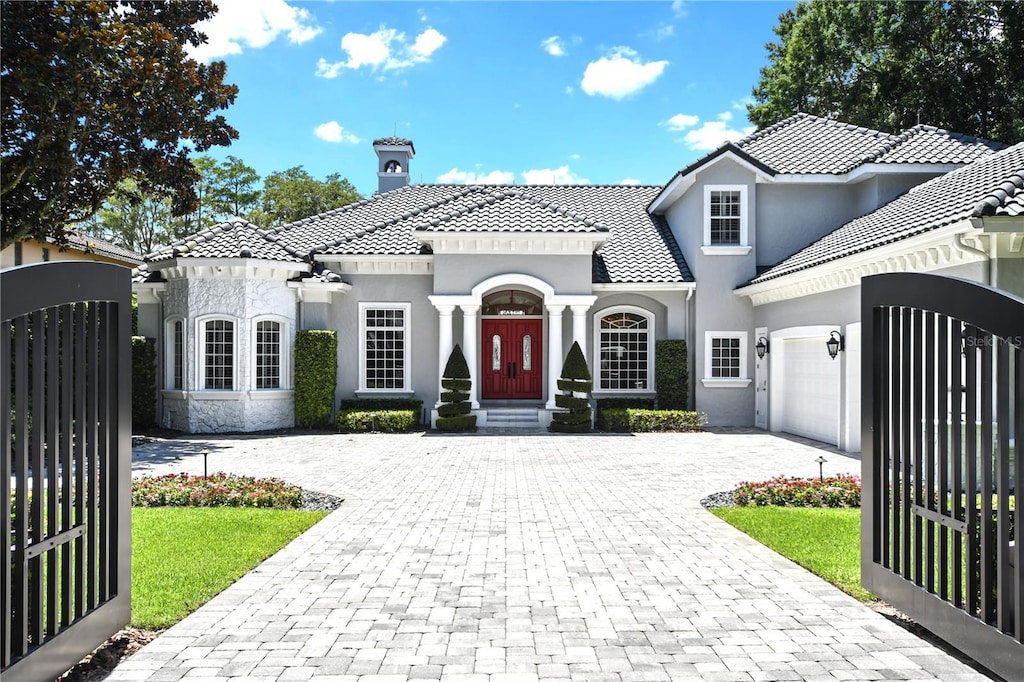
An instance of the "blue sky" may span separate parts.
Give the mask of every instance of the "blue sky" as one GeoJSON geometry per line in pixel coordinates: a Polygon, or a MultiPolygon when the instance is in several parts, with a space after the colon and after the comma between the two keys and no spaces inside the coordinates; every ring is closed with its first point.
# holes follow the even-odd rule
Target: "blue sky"
{"type": "Polygon", "coordinates": [[[376,189],[376,161],[371,140],[394,134],[414,140],[417,154],[409,166],[413,182],[620,183],[664,184],[675,171],[726,141],[752,131],[744,106],[766,60],[765,43],[773,39],[772,29],[788,2],[291,2],[287,0],[220,0],[218,17],[202,28],[210,41],[193,54],[200,60],[224,59],[228,64],[227,81],[240,86],[239,98],[224,114],[241,136],[231,147],[210,150],[215,159],[235,154],[263,175],[300,164],[319,179],[336,171],[368,196],[376,189]]]}

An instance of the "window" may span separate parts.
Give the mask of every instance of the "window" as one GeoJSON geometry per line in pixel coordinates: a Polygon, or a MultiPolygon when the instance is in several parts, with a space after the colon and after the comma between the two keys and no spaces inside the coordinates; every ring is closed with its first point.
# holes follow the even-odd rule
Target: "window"
{"type": "Polygon", "coordinates": [[[184,390],[184,371],[185,341],[184,320],[179,318],[167,321],[166,344],[167,352],[165,387],[170,390],[184,390]]]}
{"type": "Polygon", "coordinates": [[[202,368],[203,372],[201,386],[207,390],[234,390],[235,371],[234,370],[235,326],[233,321],[225,319],[213,319],[202,322],[203,362],[202,368]]]}
{"type": "Polygon", "coordinates": [[[707,185],[704,192],[704,246],[701,251],[707,255],[743,255],[749,252],[748,233],[747,187],[743,185],[707,185]]]}
{"type": "Polygon", "coordinates": [[[409,383],[409,365],[408,361],[410,304],[384,304],[360,303],[360,335],[363,342],[361,357],[361,389],[371,391],[407,391],[409,383]]]}
{"type": "Polygon", "coordinates": [[[282,326],[280,322],[265,320],[256,322],[256,345],[255,389],[280,389],[282,384],[282,366],[281,362],[282,326]]]}
{"type": "Polygon", "coordinates": [[[597,331],[597,342],[598,391],[653,391],[651,379],[653,341],[651,334],[653,319],[648,312],[630,308],[620,308],[603,312],[598,318],[597,331]]]}
{"type": "Polygon", "coordinates": [[[746,387],[752,382],[747,377],[747,332],[709,331],[705,333],[704,360],[704,377],[701,383],[706,387],[746,387]]]}

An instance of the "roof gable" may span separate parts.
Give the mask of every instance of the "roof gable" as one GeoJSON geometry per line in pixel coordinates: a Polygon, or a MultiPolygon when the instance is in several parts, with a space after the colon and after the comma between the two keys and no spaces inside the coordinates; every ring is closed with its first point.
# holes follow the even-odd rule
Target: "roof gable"
{"type": "Polygon", "coordinates": [[[236,217],[213,226],[195,234],[172,243],[146,256],[145,260],[150,262],[175,258],[247,258],[278,261],[300,262],[304,260],[302,253],[290,245],[281,242],[276,234],[262,230],[249,221],[236,217]]]}

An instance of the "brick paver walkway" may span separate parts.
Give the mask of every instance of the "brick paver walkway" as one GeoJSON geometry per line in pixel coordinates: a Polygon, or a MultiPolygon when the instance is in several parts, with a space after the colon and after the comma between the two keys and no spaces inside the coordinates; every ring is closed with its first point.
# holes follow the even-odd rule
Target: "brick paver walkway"
{"type": "MultiPolygon", "coordinates": [[[[448,436],[430,434],[237,437],[168,441],[136,448],[135,473],[202,472],[201,449],[209,448],[209,470],[281,477],[299,485],[345,497],[344,506],[116,669],[113,680],[148,680],[273,678],[389,682],[416,678],[489,682],[544,680],[970,680],[984,677],[705,512],[698,500],[743,480],[781,474],[817,475],[820,449],[760,432],[733,433],[565,436],[491,434],[448,436]]],[[[859,470],[859,461],[826,451],[825,473],[859,470]]]]}

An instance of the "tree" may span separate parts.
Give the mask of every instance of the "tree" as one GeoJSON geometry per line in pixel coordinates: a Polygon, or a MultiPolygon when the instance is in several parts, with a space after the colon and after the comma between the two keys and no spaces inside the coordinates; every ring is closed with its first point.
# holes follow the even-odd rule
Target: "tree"
{"type": "Polygon", "coordinates": [[[470,392],[472,385],[469,367],[459,344],[455,344],[442,374],[440,402],[436,423],[437,429],[443,431],[461,431],[475,429],[478,416],[471,414],[470,392]]]}
{"type": "Polygon", "coordinates": [[[226,160],[210,169],[208,190],[214,210],[224,218],[235,216],[247,217],[248,213],[257,206],[261,195],[260,188],[256,186],[260,177],[254,169],[235,156],[228,156],[226,160]]]}
{"type": "Polygon", "coordinates": [[[1024,2],[945,1],[940,0],[871,2],[803,0],[782,14],[774,30],[780,41],[767,44],[769,64],[762,69],[760,80],[753,92],[755,102],[747,108],[751,120],[762,129],[800,111],[894,133],[921,123],[1009,143],[1024,140],[1024,91],[1019,85],[1024,75],[1024,2]]]}
{"type": "Polygon", "coordinates": [[[273,173],[265,177],[260,209],[251,214],[251,220],[263,227],[290,222],[321,213],[355,202],[362,198],[348,180],[335,173],[330,175],[322,182],[315,179],[300,165],[286,170],[273,173]]]}
{"type": "Polygon", "coordinates": [[[169,199],[144,194],[140,192],[136,183],[131,180],[124,180],[90,220],[78,226],[82,230],[139,253],[146,254],[165,244],[185,236],[192,232],[193,225],[188,218],[173,217],[169,199]]]}
{"type": "Polygon", "coordinates": [[[172,213],[180,216],[195,210],[198,200],[193,187],[199,176],[188,155],[231,142],[238,134],[217,112],[233,104],[238,88],[223,82],[227,68],[222,61],[204,65],[186,56],[186,47],[202,45],[207,39],[194,25],[215,15],[216,7],[210,0],[160,2],[83,0],[78,2],[22,2],[2,1],[0,96],[2,103],[2,247],[26,236],[62,238],[65,225],[91,217],[124,178],[134,178],[143,194],[170,197],[172,213]]]}

